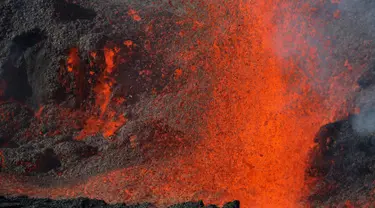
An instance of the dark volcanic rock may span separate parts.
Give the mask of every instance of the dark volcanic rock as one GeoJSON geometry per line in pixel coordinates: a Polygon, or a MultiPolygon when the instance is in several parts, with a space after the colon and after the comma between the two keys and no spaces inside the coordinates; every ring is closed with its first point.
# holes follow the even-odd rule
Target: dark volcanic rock
{"type": "MultiPolygon", "coordinates": [[[[0,104],[1,117],[0,122],[0,146],[3,150],[8,172],[21,173],[15,164],[25,161],[26,157],[21,152],[26,151],[29,158],[26,162],[35,166],[35,162],[41,160],[40,156],[46,148],[52,149],[58,158],[60,165],[34,172],[38,173],[59,168],[65,170],[86,162],[99,154],[104,155],[104,159],[95,158],[96,161],[108,161],[106,154],[121,154],[124,158],[115,157],[120,161],[128,161],[126,157],[133,154],[128,141],[110,143],[99,134],[87,135],[86,141],[81,142],[73,141],[75,136],[84,128],[89,117],[98,114],[98,109],[89,109],[95,105],[96,94],[95,87],[102,82],[100,78],[105,68],[104,47],[118,48],[118,57],[114,60],[118,68],[114,78],[113,99],[120,98],[126,103],[116,105],[116,110],[132,119],[127,109],[140,111],[129,106],[139,101],[141,95],[151,96],[165,87],[176,68],[173,64],[164,64],[163,51],[156,52],[150,45],[160,44],[168,48],[166,44],[174,44],[165,34],[179,34],[176,26],[172,27],[179,17],[167,12],[149,14],[162,16],[155,21],[155,32],[150,40],[143,30],[148,21],[135,21],[128,13],[129,7],[125,1],[120,3],[96,1],[37,0],[33,1],[19,0],[4,0],[0,5],[0,99],[8,102],[0,104]],[[76,52],[77,63],[72,74],[67,71],[68,57],[73,48],[76,52]],[[135,46],[131,49],[124,42],[129,41],[135,46]],[[91,52],[95,52],[97,58],[92,60],[91,52]]],[[[155,19],[144,14],[143,19],[155,19]]],[[[100,169],[109,168],[112,164],[107,164],[100,169]]],[[[128,134],[136,134],[139,132],[131,132],[128,134]]]]}
{"type": "Polygon", "coordinates": [[[368,134],[364,135],[359,133],[353,129],[353,121],[362,115],[350,116],[349,119],[335,122],[322,127],[316,139],[318,146],[313,152],[311,166],[309,170],[310,175],[321,179],[318,183],[314,192],[310,197],[312,205],[316,206],[326,204],[339,204],[344,203],[348,200],[356,203],[358,207],[362,206],[368,202],[374,201],[373,197],[371,193],[375,188],[375,134],[368,134]]]}
{"type": "Polygon", "coordinates": [[[201,201],[197,202],[188,202],[176,205],[173,205],[168,208],[188,208],[192,207],[197,208],[204,208],[204,203],[201,201]]]}
{"type": "MultiPolygon", "coordinates": [[[[125,32],[113,29],[110,31],[99,30],[94,28],[106,28],[106,25],[110,25],[103,16],[97,17],[96,12],[92,9],[88,8],[62,0],[41,0],[31,1],[18,0],[14,1],[6,1],[0,5],[0,19],[1,33],[0,44],[1,48],[0,53],[0,80],[4,80],[7,86],[4,94],[5,98],[12,98],[21,101],[27,101],[35,107],[59,96],[60,85],[58,75],[59,63],[66,58],[67,53],[66,51],[73,47],[77,47],[82,37],[98,36],[125,33],[125,32]]],[[[98,40],[92,43],[93,44],[98,44],[98,40]]],[[[87,51],[82,51],[82,53],[87,53],[87,51]]],[[[132,33],[129,30],[127,34],[132,33]]]]}
{"type": "Polygon", "coordinates": [[[312,176],[319,178],[310,200],[313,207],[328,205],[335,207],[361,207],[365,206],[372,207],[375,200],[373,193],[375,186],[375,110],[375,67],[374,63],[357,81],[360,89],[356,95],[355,104],[361,112],[355,115],[351,115],[346,119],[334,122],[326,125],[322,127],[316,136],[315,140],[317,147],[312,151],[311,160],[311,165],[308,173],[312,176]]]}
{"type": "MultiPolygon", "coordinates": [[[[19,0],[6,0],[0,6],[0,80],[6,84],[4,96],[0,94],[5,99],[12,98],[30,104],[35,107],[51,102],[58,103],[65,101],[69,96],[74,94],[73,89],[68,90],[61,83],[61,75],[58,69],[65,67],[67,56],[71,48],[78,48],[78,55],[80,59],[80,71],[88,65],[90,52],[95,51],[102,54],[104,46],[110,42],[121,49],[122,57],[126,62],[118,66],[123,73],[118,75],[123,87],[118,86],[125,95],[129,101],[136,98],[138,94],[146,91],[151,92],[152,88],[161,89],[166,83],[159,83],[161,75],[160,71],[164,58],[148,47],[142,47],[150,43],[143,29],[145,23],[134,21],[131,16],[127,15],[129,7],[124,2],[119,5],[113,2],[92,2],[78,1],[74,3],[63,0],[37,0],[33,1],[19,0]],[[138,77],[140,70],[151,69],[151,80],[145,81],[146,77],[138,77]],[[136,47],[131,51],[122,43],[126,40],[132,40],[136,47]]],[[[79,80],[76,76],[69,84],[73,86],[83,88],[84,97],[78,102],[82,102],[87,95],[87,88],[93,88],[86,83],[82,84],[82,78],[89,79],[85,77],[89,70],[81,72],[79,80]]],[[[165,18],[156,27],[165,32],[178,34],[178,30],[165,18]]],[[[153,37],[160,44],[172,44],[167,36],[153,37]]],[[[172,20],[171,14],[155,14],[153,11],[153,15],[163,15],[172,20]]],[[[176,68],[171,64],[171,70],[176,68]]]]}
{"type": "MultiPolygon", "coordinates": [[[[24,208],[44,207],[65,208],[72,208],[70,207],[79,208],[103,208],[101,207],[108,208],[156,208],[151,204],[147,204],[149,203],[135,205],[117,204],[108,204],[101,200],[97,200],[84,198],[70,199],[61,200],[41,199],[36,199],[25,197],[6,197],[0,196],[0,208],[9,208],[13,207],[24,208]]],[[[208,208],[214,206],[205,206],[201,200],[200,202],[188,202],[181,204],[173,205],[169,208],[208,208]]],[[[231,202],[223,206],[223,208],[239,208],[239,201],[234,201],[236,202],[231,202]]]]}
{"type": "Polygon", "coordinates": [[[46,173],[51,170],[56,169],[61,166],[60,160],[53,150],[54,149],[48,148],[39,148],[34,145],[28,145],[17,148],[5,149],[2,152],[3,157],[4,155],[6,167],[4,169],[5,171],[16,172],[28,175],[31,175],[39,173],[46,173]]]}
{"type": "Polygon", "coordinates": [[[96,17],[96,13],[94,10],[88,9],[76,4],[70,3],[66,1],[62,0],[56,0],[53,5],[54,11],[54,17],[62,21],[73,21],[81,19],[91,20],[95,18],[96,17]]]}
{"type": "Polygon", "coordinates": [[[240,208],[240,202],[236,200],[237,201],[230,202],[224,205],[223,208],[240,208]]]}
{"type": "Polygon", "coordinates": [[[118,204],[110,205],[101,200],[96,200],[84,198],[70,199],[62,200],[40,199],[34,199],[26,197],[0,197],[0,208],[7,208],[15,207],[24,208],[44,207],[65,208],[72,208],[70,207],[79,208],[99,208],[103,207],[108,208],[150,208],[154,206],[148,204],[136,205],[132,205],[128,206],[124,204],[118,204]]]}
{"type": "MultiPolygon", "coordinates": [[[[170,12],[149,9],[147,3],[134,1],[134,6],[127,1],[37,0],[33,1],[21,0],[0,0],[0,101],[5,101],[0,103],[0,172],[19,177],[37,186],[48,187],[82,181],[92,176],[117,169],[138,165],[147,160],[165,160],[191,148],[194,141],[185,138],[193,133],[187,130],[184,115],[201,118],[200,114],[188,112],[176,116],[170,112],[182,108],[181,100],[186,99],[187,92],[194,92],[195,87],[184,87],[184,77],[178,80],[174,79],[174,71],[179,68],[171,56],[179,53],[175,46],[178,41],[188,46],[190,41],[184,41],[180,35],[182,29],[176,24],[180,17],[170,12]],[[111,79],[111,102],[107,105],[114,108],[106,116],[99,107],[97,86],[102,85],[111,79]],[[112,136],[104,136],[103,131],[108,128],[97,128],[109,121],[115,121],[117,116],[126,117],[126,124],[119,124],[123,128],[112,136]],[[113,61],[116,66],[115,74],[110,76],[104,73],[108,64],[105,56],[108,51],[117,53],[113,61]],[[137,10],[143,21],[136,21],[129,13],[129,9],[137,10]],[[83,129],[95,130],[80,138],[76,138],[83,129]],[[74,70],[68,71],[68,64],[73,65],[74,70]],[[74,64],[70,63],[73,55],[74,64]],[[166,108],[166,104],[174,110],[166,108]],[[137,6],[142,5],[142,11],[137,6]]],[[[14,199],[15,206],[23,206],[26,200],[14,199]]],[[[191,119],[191,128],[198,124],[191,119]]],[[[14,191],[7,188],[4,194],[14,191]]]]}
{"type": "Polygon", "coordinates": [[[30,124],[33,114],[32,110],[28,109],[23,105],[19,103],[15,102],[0,102],[0,148],[9,148],[16,147],[20,144],[16,138],[13,138],[17,132],[21,129],[27,128],[30,124]]]}
{"type": "Polygon", "coordinates": [[[66,158],[69,160],[78,160],[76,159],[86,158],[94,155],[97,154],[97,150],[98,151],[96,147],[90,146],[80,141],[76,141],[72,140],[74,141],[67,141],[56,144],[53,148],[57,155],[61,158],[66,158]]]}

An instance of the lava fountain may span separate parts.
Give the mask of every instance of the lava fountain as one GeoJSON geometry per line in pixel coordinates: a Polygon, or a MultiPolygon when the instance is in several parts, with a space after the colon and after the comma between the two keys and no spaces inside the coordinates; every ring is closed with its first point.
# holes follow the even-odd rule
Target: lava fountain
{"type": "MultiPolygon", "coordinates": [[[[322,26],[317,18],[313,18],[317,7],[326,3],[322,1],[306,2],[275,0],[269,1],[237,0],[229,2],[222,0],[191,2],[182,1],[174,4],[188,4],[183,15],[188,28],[186,33],[181,33],[190,47],[177,47],[180,55],[171,55],[172,59],[180,63],[182,70],[177,68],[175,76],[182,77],[182,71],[189,68],[193,74],[201,70],[209,79],[210,86],[208,91],[197,91],[193,99],[200,99],[205,96],[209,98],[209,102],[197,128],[201,137],[192,147],[184,147],[178,156],[160,160],[150,160],[138,165],[113,171],[92,177],[85,181],[67,187],[51,188],[39,188],[32,186],[19,188],[20,192],[36,196],[65,197],[84,196],[103,199],[109,202],[119,202],[134,203],[147,201],[163,206],[184,201],[202,199],[208,203],[221,203],[236,199],[240,200],[243,207],[304,207],[309,205],[303,200],[308,194],[309,184],[305,173],[310,149],[314,144],[313,139],[320,126],[350,112],[350,105],[344,105],[346,100],[338,101],[340,97],[350,98],[351,93],[355,91],[355,79],[359,74],[353,65],[350,70],[337,72],[334,67],[326,74],[326,68],[333,60],[324,59],[333,46],[327,45],[326,37],[313,27],[322,26]],[[342,89],[339,93],[333,89],[342,89]]],[[[101,113],[105,112],[111,96],[101,88],[105,95],[100,103],[101,113]]],[[[112,62],[107,61],[107,76],[111,74],[113,68],[112,62]]],[[[332,11],[332,19],[337,18],[337,11],[332,11]]],[[[343,61],[341,66],[349,65],[343,61]]]]}
{"type": "MultiPolygon", "coordinates": [[[[321,26],[317,18],[312,18],[315,7],[323,6],[318,2],[302,3],[283,1],[238,1],[228,3],[221,2],[212,7],[208,6],[208,20],[213,28],[211,36],[216,38],[208,45],[204,45],[209,51],[210,64],[205,69],[211,73],[213,86],[212,99],[207,118],[207,125],[202,131],[205,137],[196,154],[196,163],[202,165],[199,169],[208,171],[204,176],[222,194],[220,198],[240,199],[244,207],[293,207],[308,206],[301,201],[308,194],[307,179],[305,175],[309,151],[313,144],[313,138],[321,125],[343,116],[352,109],[343,102],[333,105],[333,96],[348,96],[356,90],[355,80],[358,72],[340,72],[346,81],[345,91],[336,91],[344,80],[333,76],[322,76],[326,62],[333,62],[333,60],[322,59],[319,53],[330,53],[329,47],[324,47],[309,41],[310,38],[323,41],[325,37],[313,26],[321,26]],[[278,47],[280,33],[289,37],[289,46],[278,47]],[[287,50],[298,51],[295,57],[287,55],[293,52],[287,50]]],[[[335,68],[329,69],[334,72],[335,68]]]]}

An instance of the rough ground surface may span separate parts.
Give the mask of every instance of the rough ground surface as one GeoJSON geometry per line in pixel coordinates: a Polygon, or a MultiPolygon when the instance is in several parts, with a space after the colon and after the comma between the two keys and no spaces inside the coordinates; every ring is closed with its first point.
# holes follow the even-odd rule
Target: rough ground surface
{"type": "Polygon", "coordinates": [[[204,85],[185,86],[189,74],[176,71],[179,65],[173,61],[172,55],[176,53],[175,41],[183,41],[179,35],[180,29],[175,23],[180,17],[166,9],[155,9],[150,2],[120,1],[99,1],[41,0],[32,1],[22,0],[0,0],[0,165],[0,194],[8,194],[13,184],[2,177],[8,175],[20,178],[39,187],[50,187],[78,182],[92,176],[119,168],[129,167],[141,164],[145,161],[165,160],[183,152],[188,151],[186,147],[195,142],[196,125],[200,125],[200,111],[205,102],[179,110],[190,99],[186,94],[199,90],[208,92],[203,74],[200,81],[204,85]],[[100,128],[96,131],[80,136],[84,129],[102,125],[98,115],[108,113],[109,118],[117,117],[124,121],[117,125],[113,134],[105,135],[100,128]],[[98,87],[111,80],[112,92],[106,111],[101,110],[102,105],[98,106],[98,87]],[[108,65],[108,51],[117,53],[113,61],[115,67],[111,76],[105,75],[108,65]],[[93,116],[94,122],[88,123],[93,116]],[[147,23],[152,23],[152,29],[147,23]]]}
{"type": "Polygon", "coordinates": [[[374,198],[373,193],[375,189],[375,135],[373,132],[374,120],[368,118],[373,118],[374,105],[375,101],[373,96],[368,96],[368,92],[373,92],[373,87],[375,86],[374,77],[375,68],[372,68],[359,79],[358,83],[361,88],[360,92],[357,96],[357,105],[363,109],[360,114],[352,115],[347,119],[328,124],[322,127],[316,138],[316,142],[318,145],[312,153],[312,166],[308,173],[319,179],[316,188],[310,198],[314,205],[318,207],[328,204],[334,207],[358,207],[373,206],[374,198]],[[360,126],[357,122],[361,122],[360,126]]]}
{"type": "MultiPolygon", "coordinates": [[[[46,207],[63,208],[88,208],[86,207],[95,208],[103,208],[101,207],[108,208],[152,208],[156,207],[151,204],[128,205],[122,204],[115,204],[111,205],[107,204],[103,201],[99,200],[94,200],[85,198],[81,198],[64,200],[39,199],[34,199],[26,197],[16,197],[8,198],[0,196],[0,207],[3,208],[19,207],[20,208],[42,208],[46,207]]],[[[214,205],[209,205],[205,206],[202,201],[198,202],[189,202],[181,204],[170,206],[170,208],[218,208],[214,205]]],[[[239,208],[241,204],[237,201],[236,201],[225,204],[222,208],[239,208]]]]}
{"type": "MultiPolygon", "coordinates": [[[[0,96],[2,100],[0,104],[1,113],[0,126],[0,172],[30,176],[43,177],[44,184],[57,183],[56,177],[62,181],[80,178],[116,168],[139,163],[151,155],[155,159],[173,155],[179,151],[180,142],[173,141],[177,137],[184,137],[186,131],[193,137],[195,127],[188,125],[194,123],[199,126],[198,115],[188,113],[176,116],[165,110],[164,104],[168,103],[168,109],[178,108],[185,97],[186,88],[179,88],[184,81],[183,77],[177,81],[173,78],[177,67],[174,62],[164,60],[170,53],[166,51],[156,51],[158,44],[169,50],[168,46],[172,44],[170,39],[179,32],[179,28],[169,25],[171,20],[176,21],[180,18],[165,10],[157,10],[126,1],[81,1],[49,0],[26,1],[22,0],[6,0],[0,2],[0,96]],[[101,133],[84,135],[81,140],[76,137],[85,128],[88,117],[99,113],[94,110],[97,94],[96,89],[104,70],[106,62],[103,51],[105,47],[121,51],[118,56],[120,60],[115,60],[116,68],[114,91],[109,106],[115,108],[117,115],[126,119],[126,125],[110,138],[105,138],[101,133]],[[69,55],[73,48],[78,48],[77,59],[72,74],[67,71],[69,55]],[[160,143],[168,143],[170,146],[161,151],[154,148],[160,143]],[[146,33],[147,23],[152,21],[154,26],[152,34],[146,33]],[[123,41],[130,41],[135,46],[131,49],[123,41]],[[91,55],[93,51],[98,57],[94,62],[91,55]],[[180,118],[190,118],[189,123],[183,122],[180,118]],[[139,21],[135,15],[140,15],[143,21],[139,21]],[[116,99],[123,103],[117,106],[116,99]],[[142,6],[142,11],[137,10],[142,6]],[[174,89],[179,89],[180,94],[174,89]]],[[[184,138],[182,142],[195,142],[184,138]]]]}

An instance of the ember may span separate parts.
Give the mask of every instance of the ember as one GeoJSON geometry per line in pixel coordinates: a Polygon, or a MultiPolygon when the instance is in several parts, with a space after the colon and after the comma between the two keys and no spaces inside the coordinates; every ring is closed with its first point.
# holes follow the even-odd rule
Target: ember
{"type": "Polygon", "coordinates": [[[70,50],[69,55],[67,61],[68,68],[68,72],[72,72],[77,70],[76,67],[78,67],[79,63],[78,50],[77,48],[73,48],[71,49],[70,50]]]}

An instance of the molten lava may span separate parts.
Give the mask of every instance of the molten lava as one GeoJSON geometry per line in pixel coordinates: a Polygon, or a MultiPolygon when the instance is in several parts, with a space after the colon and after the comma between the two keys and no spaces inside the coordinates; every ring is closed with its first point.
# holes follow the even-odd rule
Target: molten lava
{"type": "Polygon", "coordinates": [[[78,50],[77,48],[73,48],[71,49],[70,50],[69,55],[67,61],[67,68],[68,72],[74,72],[72,71],[77,70],[76,67],[78,67],[80,60],[78,54],[78,50]]]}
{"type": "MultiPolygon", "coordinates": [[[[182,148],[181,153],[175,157],[151,160],[135,166],[116,170],[96,176],[72,186],[57,188],[40,188],[32,186],[26,187],[15,183],[16,191],[18,185],[22,188],[21,192],[32,196],[69,197],[84,196],[103,199],[109,202],[137,203],[147,201],[162,206],[185,201],[202,199],[207,203],[222,203],[236,199],[240,200],[243,207],[306,207],[304,200],[308,190],[305,172],[307,167],[308,154],[313,144],[313,139],[320,126],[335,119],[346,115],[351,106],[345,106],[340,98],[346,96],[350,100],[350,93],[355,90],[356,66],[343,62],[341,66],[346,66],[349,71],[333,73],[326,77],[321,75],[324,70],[322,52],[331,53],[324,48],[311,43],[306,39],[317,38],[321,44],[323,38],[313,27],[315,23],[310,17],[314,11],[311,5],[282,0],[262,1],[237,0],[233,1],[218,0],[220,1],[201,1],[186,11],[186,21],[178,21],[175,25],[187,25],[187,32],[179,33],[178,37],[193,40],[189,48],[176,49],[179,53],[167,55],[176,59],[176,63],[187,63],[191,66],[176,68],[172,76],[176,82],[190,72],[198,79],[205,74],[209,76],[210,90],[191,93],[194,99],[210,98],[209,106],[199,106],[207,111],[202,116],[200,124],[188,123],[199,130],[201,137],[195,146],[182,148]]],[[[95,88],[95,108],[98,112],[93,111],[93,115],[87,119],[85,127],[75,139],[81,139],[99,132],[106,137],[113,135],[118,128],[126,123],[126,118],[112,107],[113,88],[116,83],[114,76],[116,69],[116,56],[119,49],[113,48],[104,48],[106,66],[101,73],[95,88]]],[[[141,20],[136,11],[130,10],[127,14],[137,21],[141,20]]],[[[181,102],[182,113],[195,103],[181,102]]],[[[67,65],[74,66],[75,55],[71,53],[67,65]]],[[[145,51],[151,50],[150,41],[145,41],[145,51]]],[[[136,147],[135,141],[137,137],[130,138],[132,147],[136,147]]],[[[140,75],[149,75],[153,72],[139,71],[140,75]]],[[[130,47],[133,43],[125,40],[124,45],[130,47]]]]}
{"type": "MultiPolygon", "coordinates": [[[[112,97],[112,93],[113,87],[116,83],[116,81],[113,74],[115,70],[115,57],[116,53],[118,53],[120,49],[116,48],[112,49],[108,48],[104,48],[104,52],[105,62],[106,66],[101,73],[98,79],[98,83],[95,87],[94,90],[96,98],[95,101],[95,106],[93,110],[99,109],[98,115],[95,113],[86,120],[86,123],[84,128],[76,138],[76,139],[80,140],[85,138],[88,136],[96,134],[99,132],[106,138],[108,138],[113,135],[118,129],[120,127],[124,125],[127,119],[122,115],[116,112],[116,110],[111,108],[110,104],[112,97]]],[[[95,59],[97,55],[90,55],[95,59]]]]}

